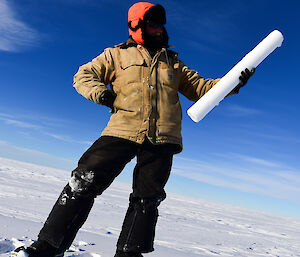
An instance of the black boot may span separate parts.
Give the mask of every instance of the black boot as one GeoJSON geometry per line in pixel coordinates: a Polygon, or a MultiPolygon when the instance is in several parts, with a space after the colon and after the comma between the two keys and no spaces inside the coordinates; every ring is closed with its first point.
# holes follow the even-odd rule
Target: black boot
{"type": "Polygon", "coordinates": [[[143,198],[135,197],[131,193],[129,207],[126,214],[118,241],[117,245],[117,249],[126,253],[131,252],[141,252],[146,253],[154,251],[153,243],[154,245],[155,228],[158,216],[158,212],[157,208],[161,200],[160,198],[143,198]]]}
{"type": "Polygon", "coordinates": [[[124,252],[117,250],[115,256],[113,257],[142,257],[144,256],[140,253],[128,252],[124,252]]]}
{"type": "Polygon", "coordinates": [[[48,243],[47,242],[42,240],[38,240],[32,244],[24,250],[29,256],[27,257],[59,257],[64,256],[64,253],[59,253],[58,249],[52,246],[48,243]]]}

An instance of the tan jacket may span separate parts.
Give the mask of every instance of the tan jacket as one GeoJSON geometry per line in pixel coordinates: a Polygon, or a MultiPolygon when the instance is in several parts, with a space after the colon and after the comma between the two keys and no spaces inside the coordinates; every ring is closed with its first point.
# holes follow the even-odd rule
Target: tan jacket
{"type": "Polygon", "coordinates": [[[208,79],[204,79],[195,71],[187,67],[183,62],[179,60],[176,53],[167,49],[163,49],[152,58],[146,49],[141,45],[136,45],[127,43],[118,45],[113,48],[108,48],[101,54],[90,62],[80,67],[78,72],[74,77],[74,86],[78,92],[89,100],[99,104],[99,97],[103,91],[108,89],[108,84],[117,95],[114,105],[114,112],[102,134],[127,139],[138,143],[142,143],[146,136],[153,144],[172,143],[178,146],[175,152],[180,152],[182,148],[181,123],[182,117],[182,111],[179,99],[178,91],[192,101],[196,101],[208,91],[219,80],[208,79]]]}

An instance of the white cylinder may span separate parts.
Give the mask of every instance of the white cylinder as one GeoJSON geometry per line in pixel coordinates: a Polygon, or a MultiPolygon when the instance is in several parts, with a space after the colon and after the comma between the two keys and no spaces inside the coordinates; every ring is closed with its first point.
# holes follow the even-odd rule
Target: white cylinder
{"type": "Polygon", "coordinates": [[[276,48],[281,46],[284,38],[281,32],[276,29],[265,38],[250,52],[238,63],[224,76],[223,76],[219,82],[204,95],[193,105],[189,108],[187,112],[193,121],[198,122],[202,119],[216,106],[240,83],[239,79],[241,72],[247,68],[250,70],[257,67],[269,54],[273,52],[276,48]]]}

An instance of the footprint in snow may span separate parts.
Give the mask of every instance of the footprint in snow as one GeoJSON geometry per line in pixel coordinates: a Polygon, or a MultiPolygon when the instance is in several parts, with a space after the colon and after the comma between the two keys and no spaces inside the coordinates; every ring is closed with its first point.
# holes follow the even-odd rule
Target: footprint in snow
{"type": "MultiPolygon", "coordinates": [[[[21,246],[26,245],[22,242],[26,241],[23,239],[18,239],[12,238],[11,240],[9,239],[3,238],[5,239],[0,238],[0,254],[4,254],[9,253],[18,247],[21,246]]],[[[78,247],[74,247],[74,248],[67,251],[65,256],[70,257],[101,257],[101,255],[96,253],[87,252],[87,251],[82,249],[78,247]]],[[[83,246],[90,245],[92,244],[86,243],[81,241],[81,242],[78,243],[77,246],[83,246]]]]}
{"type": "Polygon", "coordinates": [[[18,247],[23,246],[25,245],[24,241],[26,240],[24,239],[20,239],[12,238],[11,240],[9,239],[4,238],[0,238],[0,254],[7,253],[9,253],[18,247]]]}
{"type": "Polygon", "coordinates": [[[101,257],[101,255],[94,253],[77,253],[79,254],[75,253],[77,254],[68,255],[68,257],[101,257]]]}
{"type": "Polygon", "coordinates": [[[0,254],[7,253],[8,253],[15,249],[15,247],[13,241],[6,239],[1,239],[0,242],[0,254]]]}
{"type": "Polygon", "coordinates": [[[92,243],[88,243],[83,241],[79,241],[74,243],[73,243],[69,250],[67,250],[65,256],[68,257],[101,257],[101,255],[96,253],[89,252],[81,247],[88,246],[92,246],[96,244],[92,243]]]}

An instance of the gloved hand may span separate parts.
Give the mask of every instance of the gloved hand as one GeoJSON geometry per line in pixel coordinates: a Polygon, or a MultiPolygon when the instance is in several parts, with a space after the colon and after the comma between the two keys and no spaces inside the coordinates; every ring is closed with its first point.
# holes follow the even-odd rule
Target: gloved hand
{"type": "Polygon", "coordinates": [[[238,85],[240,88],[246,85],[246,84],[248,80],[255,72],[255,68],[252,68],[250,72],[248,68],[246,68],[244,72],[243,70],[241,73],[241,76],[239,77],[240,81],[239,85],[238,85]]]}
{"type": "Polygon", "coordinates": [[[113,91],[109,90],[105,90],[100,96],[99,99],[100,104],[103,105],[107,106],[107,107],[111,108],[111,112],[113,112],[113,104],[115,100],[116,96],[116,95],[113,91]]]}
{"type": "Polygon", "coordinates": [[[245,70],[241,72],[241,76],[239,77],[240,83],[232,90],[230,94],[238,94],[241,87],[245,86],[247,83],[249,79],[255,72],[255,68],[252,68],[250,72],[248,68],[245,69],[245,70]]]}

